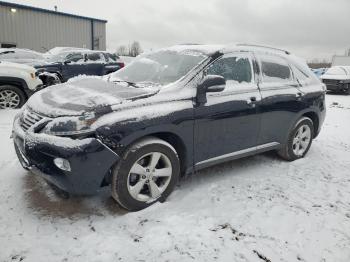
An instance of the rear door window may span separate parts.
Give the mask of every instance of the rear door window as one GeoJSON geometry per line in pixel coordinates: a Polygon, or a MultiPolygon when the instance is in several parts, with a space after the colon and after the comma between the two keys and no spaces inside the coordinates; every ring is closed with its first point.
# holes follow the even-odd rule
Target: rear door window
{"type": "Polygon", "coordinates": [[[102,53],[97,53],[97,52],[95,53],[88,53],[87,56],[87,63],[101,63],[105,62],[105,59],[102,53]]]}
{"type": "Polygon", "coordinates": [[[293,82],[293,75],[289,65],[286,60],[282,58],[277,56],[264,55],[259,57],[260,59],[261,70],[262,76],[262,82],[265,83],[278,83],[287,84],[291,82],[293,82]]]}

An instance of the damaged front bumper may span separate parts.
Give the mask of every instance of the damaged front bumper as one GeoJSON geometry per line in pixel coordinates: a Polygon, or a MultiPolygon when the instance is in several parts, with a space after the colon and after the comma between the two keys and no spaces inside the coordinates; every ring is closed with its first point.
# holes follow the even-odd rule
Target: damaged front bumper
{"type": "Polygon", "coordinates": [[[336,92],[346,92],[349,88],[350,90],[350,80],[339,80],[327,79],[323,79],[323,83],[326,85],[327,91],[336,92]]]}
{"type": "Polygon", "coordinates": [[[17,155],[23,167],[29,170],[33,173],[42,177],[62,190],[74,195],[88,195],[97,193],[106,178],[109,174],[111,167],[119,160],[119,156],[98,139],[94,138],[76,139],[67,138],[48,135],[35,133],[29,130],[25,133],[20,124],[20,120],[16,119],[14,123],[13,135],[14,144],[17,155]],[[67,160],[70,165],[70,171],[63,170],[57,167],[53,160],[57,158],[61,158],[67,160]]]}

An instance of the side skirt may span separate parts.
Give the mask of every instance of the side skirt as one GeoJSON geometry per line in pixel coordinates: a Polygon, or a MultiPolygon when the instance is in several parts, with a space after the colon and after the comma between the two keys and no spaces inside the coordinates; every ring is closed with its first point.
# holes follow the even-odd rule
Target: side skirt
{"type": "Polygon", "coordinates": [[[218,164],[229,161],[249,156],[268,151],[277,149],[280,147],[280,143],[276,142],[273,142],[269,143],[241,150],[230,153],[212,158],[199,162],[195,164],[195,169],[196,171],[204,168],[218,164]]]}

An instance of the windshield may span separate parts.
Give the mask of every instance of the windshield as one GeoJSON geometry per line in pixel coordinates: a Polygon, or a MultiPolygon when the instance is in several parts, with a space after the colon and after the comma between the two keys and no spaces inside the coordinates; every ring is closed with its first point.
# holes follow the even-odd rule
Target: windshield
{"type": "Polygon", "coordinates": [[[150,82],[156,84],[165,85],[176,81],[188,73],[193,68],[206,58],[206,56],[198,52],[181,53],[168,50],[160,51],[141,56],[124,68],[112,74],[109,81],[126,81],[132,83],[150,82]]]}

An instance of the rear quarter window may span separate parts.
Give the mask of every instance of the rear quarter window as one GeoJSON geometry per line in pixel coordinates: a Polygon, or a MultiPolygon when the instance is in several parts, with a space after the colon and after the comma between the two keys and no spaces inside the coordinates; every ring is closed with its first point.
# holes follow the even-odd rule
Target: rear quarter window
{"type": "Polygon", "coordinates": [[[105,53],[105,57],[107,58],[107,61],[113,62],[117,62],[117,61],[119,58],[117,55],[109,53],[105,53]]]}
{"type": "Polygon", "coordinates": [[[312,78],[307,73],[302,71],[302,70],[297,67],[293,65],[292,67],[295,79],[302,85],[307,85],[312,83],[312,78]]]}

